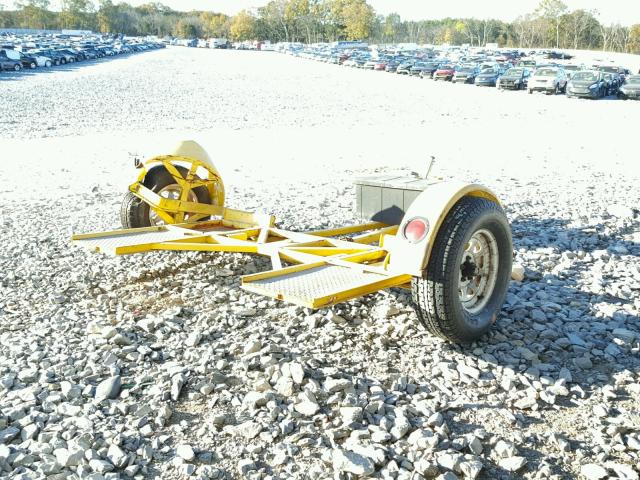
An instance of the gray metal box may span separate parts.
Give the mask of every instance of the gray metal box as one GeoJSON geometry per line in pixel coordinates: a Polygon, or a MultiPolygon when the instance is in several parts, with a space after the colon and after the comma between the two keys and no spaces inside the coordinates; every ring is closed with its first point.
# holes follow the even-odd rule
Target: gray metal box
{"type": "Polygon", "coordinates": [[[377,221],[391,225],[395,225],[400,223],[409,206],[415,199],[429,184],[434,184],[433,180],[427,180],[412,176],[386,175],[359,177],[354,180],[356,191],[356,204],[357,214],[362,221],[377,221]]]}

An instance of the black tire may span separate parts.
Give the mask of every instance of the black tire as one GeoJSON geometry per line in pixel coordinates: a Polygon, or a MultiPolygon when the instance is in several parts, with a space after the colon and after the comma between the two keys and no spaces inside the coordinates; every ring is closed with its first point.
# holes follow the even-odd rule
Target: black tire
{"type": "Polygon", "coordinates": [[[467,343],[478,339],[488,330],[495,321],[505,298],[510,279],[513,253],[510,228],[503,210],[497,203],[478,197],[464,197],[454,206],[445,219],[438,233],[423,277],[414,277],[412,281],[412,297],[419,320],[430,333],[455,343],[467,343]],[[489,298],[479,311],[471,313],[465,309],[459,297],[458,288],[464,250],[472,235],[482,229],[493,234],[498,255],[496,279],[489,298]]]}
{"type": "MultiPolygon", "coordinates": [[[[138,228],[151,226],[150,214],[150,208],[148,204],[141,200],[130,191],[125,194],[121,204],[120,215],[121,223],[124,228],[138,228]]],[[[157,193],[167,186],[175,183],[175,181],[170,173],[163,167],[155,167],[148,172],[143,182],[144,186],[157,193]]],[[[193,189],[199,203],[211,204],[211,199],[208,189],[204,185],[193,189]]],[[[175,166],[181,175],[185,176],[188,172],[186,168],[179,166],[175,166]]]]}
{"type": "Polygon", "coordinates": [[[20,71],[21,69],[21,65],[17,64],[15,64],[14,67],[14,71],[20,71]]]}

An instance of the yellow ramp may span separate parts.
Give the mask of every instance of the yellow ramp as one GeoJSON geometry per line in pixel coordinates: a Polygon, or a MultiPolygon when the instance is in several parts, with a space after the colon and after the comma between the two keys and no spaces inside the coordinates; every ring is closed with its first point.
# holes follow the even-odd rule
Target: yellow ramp
{"type": "Polygon", "coordinates": [[[310,308],[321,308],[387,288],[401,285],[409,281],[411,277],[407,275],[396,275],[363,270],[362,265],[354,263],[353,266],[335,265],[325,262],[299,265],[278,270],[274,270],[242,277],[242,288],[249,291],[310,308]]]}

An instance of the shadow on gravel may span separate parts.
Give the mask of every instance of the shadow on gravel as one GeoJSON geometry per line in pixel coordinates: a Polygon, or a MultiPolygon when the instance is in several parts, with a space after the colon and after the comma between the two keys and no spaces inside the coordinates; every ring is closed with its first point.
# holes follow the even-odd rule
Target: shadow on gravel
{"type": "MultiPolygon", "coordinates": [[[[530,217],[532,218],[521,218],[511,223],[514,244],[514,248],[551,248],[556,249],[558,253],[581,250],[588,253],[598,250],[606,250],[612,253],[617,253],[611,249],[613,245],[621,245],[628,249],[630,254],[638,256],[640,252],[640,243],[626,241],[621,238],[611,236],[604,233],[606,226],[601,224],[580,229],[567,226],[569,222],[563,219],[530,217]]],[[[620,235],[632,233],[634,227],[630,226],[627,229],[620,231],[620,235]]]]}
{"type": "Polygon", "coordinates": [[[582,229],[568,227],[566,220],[530,218],[516,221],[512,225],[514,248],[554,254],[561,258],[535,261],[538,267],[544,267],[546,262],[565,262],[565,266],[542,271],[527,268],[525,279],[522,283],[512,283],[503,313],[517,324],[517,329],[503,329],[502,333],[510,333],[511,339],[524,340],[529,348],[539,353],[540,360],[553,366],[569,368],[579,381],[587,379],[590,384],[611,383],[611,376],[623,370],[640,370],[640,359],[628,354],[613,341],[612,331],[616,329],[627,329],[636,334],[636,342],[640,336],[640,318],[624,309],[633,303],[633,271],[623,271],[621,255],[640,257],[640,243],[623,240],[622,236],[631,232],[632,226],[613,235],[607,234],[605,224],[582,229]],[[589,362],[582,362],[579,358],[589,358],[594,368],[589,367],[589,362]],[[588,255],[582,258],[576,252],[583,252],[588,255]]]}
{"type": "MultiPolygon", "coordinates": [[[[528,218],[514,221],[512,227],[515,250],[524,249],[526,279],[520,283],[512,282],[497,325],[485,339],[469,346],[444,345],[442,350],[461,353],[479,362],[488,362],[492,372],[510,369],[525,376],[529,382],[537,382],[544,376],[554,382],[559,378],[561,369],[568,369],[572,378],[567,387],[579,398],[588,399],[606,385],[618,385],[614,377],[625,372],[640,372],[640,357],[630,354],[631,342],[615,342],[622,334],[613,334],[617,328],[635,333],[634,346],[640,338],[640,317],[628,313],[628,305],[633,305],[634,293],[621,291],[619,287],[632,282],[631,272],[620,272],[620,254],[640,258],[640,244],[622,239],[630,231],[620,230],[614,235],[605,234],[605,224],[582,229],[569,227],[567,220],[528,218]],[[581,251],[588,255],[576,254],[581,251]]],[[[581,405],[567,396],[556,396],[553,406],[538,398],[536,411],[515,409],[514,430],[522,431],[531,425],[545,423],[544,416],[574,409],[581,405]]],[[[576,478],[563,462],[543,452],[547,439],[533,437],[519,444],[519,454],[528,458],[528,471],[539,469],[544,461],[553,473],[565,478],[576,478]]],[[[480,402],[464,402],[457,410],[497,411],[506,407],[504,403],[480,402]]],[[[506,472],[492,461],[480,478],[502,479],[521,478],[519,474],[506,472]]],[[[475,426],[451,418],[446,420],[456,433],[472,432],[475,426]]],[[[565,431],[566,438],[574,448],[586,448],[581,442],[565,431]]],[[[530,388],[525,384],[515,386],[513,391],[530,388]]],[[[618,392],[621,402],[628,396],[618,392]]]]}

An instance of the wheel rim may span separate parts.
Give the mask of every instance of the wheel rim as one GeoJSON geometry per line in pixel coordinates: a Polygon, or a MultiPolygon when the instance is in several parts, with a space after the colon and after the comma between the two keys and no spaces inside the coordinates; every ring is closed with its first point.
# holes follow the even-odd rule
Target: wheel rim
{"type": "MultiPolygon", "coordinates": [[[[164,198],[176,200],[180,199],[182,192],[182,188],[177,184],[171,184],[166,186],[157,192],[158,195],[164,198]]],[[[149,208],[149,221],[152,226],[157,226],[167,224],[156,212],[153,208],[149,208]]],[[[187,196],[187,201],[192,202],[198,202],[197,196],[192,189],[187,196]]],[[[185,221],[189,216],[189,214],[185,214],[185,221]]]]}
{"type": "Polygon", "coordinates": [[[460,301],[464,309],[470,314],[474,314],[483,309],[489,300],[494,290],[497,278],[499,257],[497,241],[492,233],[484,228],[475,232],[466,243],[460,265],[458,292],[460,301]]]}

